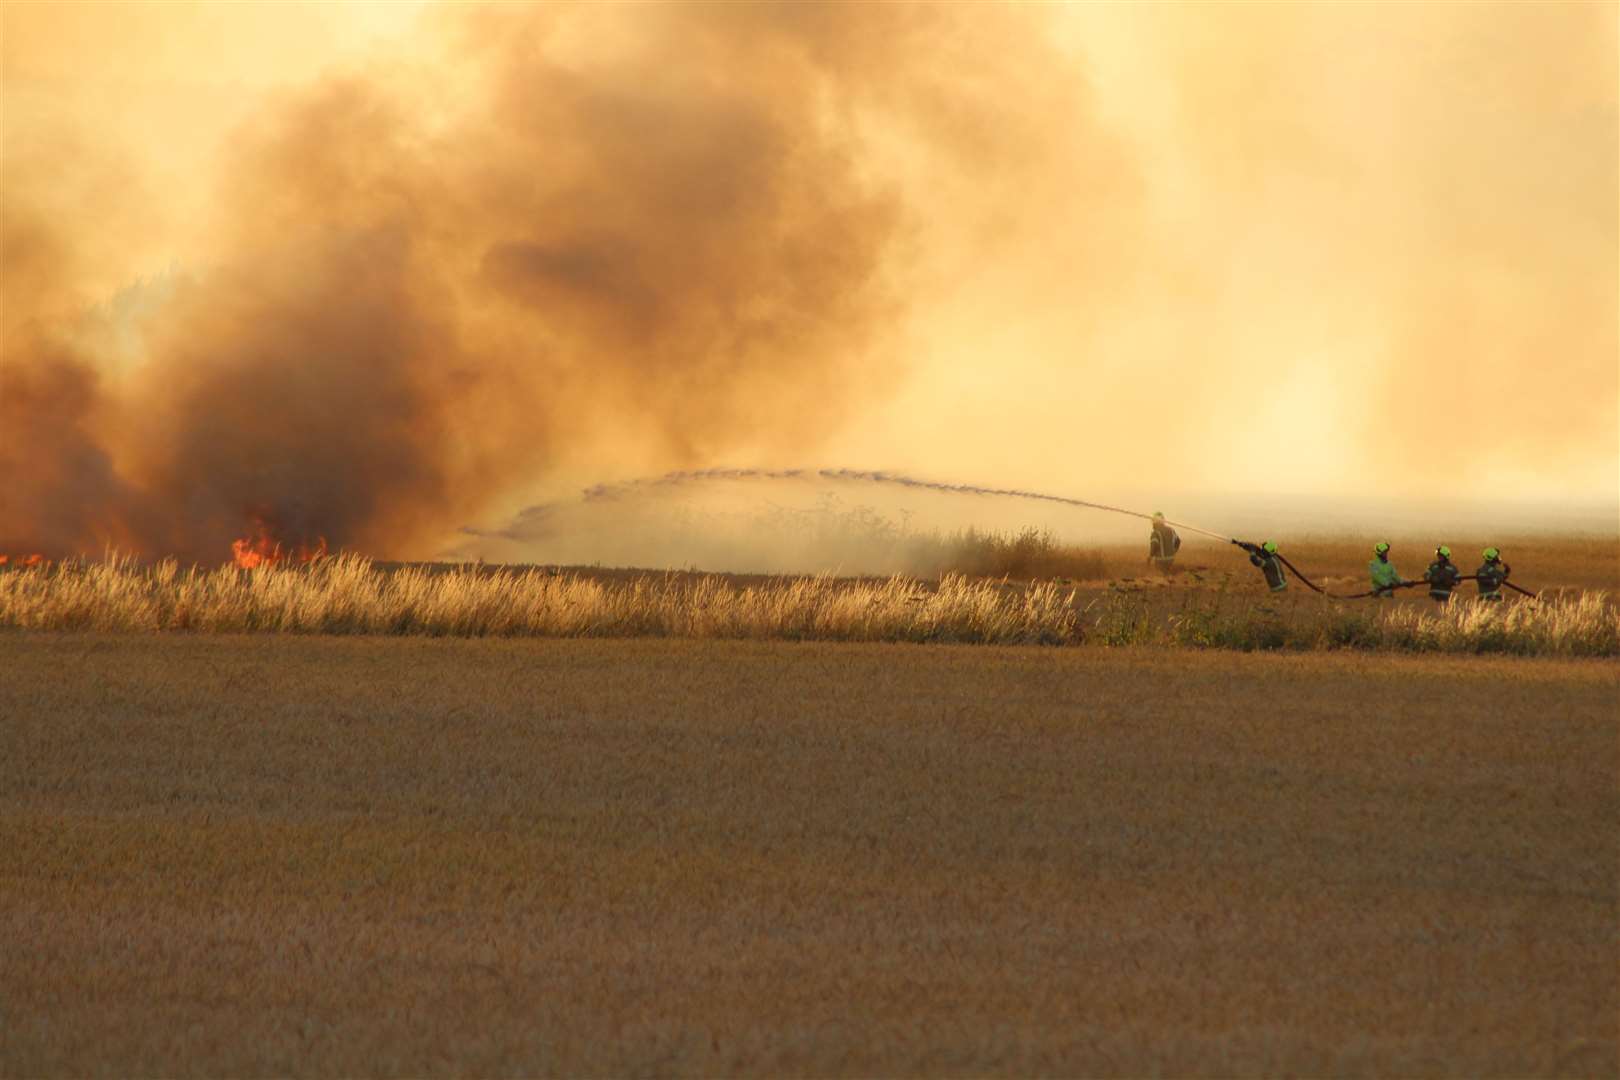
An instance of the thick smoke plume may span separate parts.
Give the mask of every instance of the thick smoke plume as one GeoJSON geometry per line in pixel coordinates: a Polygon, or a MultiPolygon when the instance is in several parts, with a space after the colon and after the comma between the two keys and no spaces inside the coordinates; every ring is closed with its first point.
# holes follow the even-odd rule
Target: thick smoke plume
{"type": "Polygon", "coordinates": [[[1380,529],[1405,506],[1448,522],[1465,499],[1489,508],[1491,527],[1553,527],[1524,501],[1616,503],[1620,470],[1620,68],[1615,4],[977,5],[676,4],[431,6],[370,51],[333,45],[356,27],[397,20],[405,5],[0,5],[4,113],[0,213],[0,553],[122,550],[216,561],[259,526],[281,539],[404,558],[441,552],[462,524],[508,521],[518,508],[593,478],[817,460],[882,464],[898,474],[975,477],[1009,491],[1067,491],[1239,528],[1219,499],[1353,501],[1356,528],[1380,529]]]}
{"type": "MultiPolygon", "coordinates": [[[[46,156],[35,143],[8,139],[4,215],[6,315],[0,373],[0,550],[97,551],[107,544],[142,554],[221,559],[232,538],[261,527],[291,543],[315,539],[384,556],[410,554],[582,446],[679,466],[740,448],[766,451],[809,444],[836,427],[850,403],[895,378],[883,341],[903,309],[895,282],[913,221],[900,191],[864,153],[866,128],[945,161],[1000,159],[1020,169],[1021,136],[1001,133],[973,93],[952,90],[947,71],[970,47],[948,11],[865,5],[658,5],[639,8],[448,9],[429,21],[444,51],[411,70],[373,69],[285,92],[236,131],[209,204],[175,212],[208,223],[201,256],[135,291],[122,306],[85,313],[99,286],[95,238],[151,193],[113,188],[71,212],[53,195],[61,177],[117,168],[95,149],[46,156]]],[[[998,30],[1008,66],[1037,46],[1015,19],[998,30]]]]}

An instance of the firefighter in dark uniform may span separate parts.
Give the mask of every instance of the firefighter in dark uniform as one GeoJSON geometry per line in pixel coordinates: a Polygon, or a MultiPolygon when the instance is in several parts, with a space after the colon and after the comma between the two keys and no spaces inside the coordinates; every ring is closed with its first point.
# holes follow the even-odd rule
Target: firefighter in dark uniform
{"type": "Polygon", "coordinates": [[[1441,545],[1436,548],[1435,558],[1423,575],[1423,580],[1429,584],[1429,596],[1439,604],[1443,605],[1449,602],[1452,591],[1458,583],[1461,575],[1459,569],[1450,560],[1451,551],[1448,546],[1441,545]]]}
{"type": "Polygon", "coordinates": [[[1152,530],[1150,534],[1150,559],[1160,571],[1168,574],[1172,568],[1174,559],[1182,542],[1174,528],[1170,526],[1162,512],[1155,512],[1152,519],[1152,530]]]}
{"type": "Polygon", "coordinates": [[[1503,599],[1502,586],[1511,573],[1511,567],[1500,559],[1500,550],[1492,545],[1483,551],[1484,562],[1475,574],[1481,600],[1499,604],[1503,599]]]}
{"type": "Polygon", "coordinates": [[[1261,569],[1271,593],[1281,593],[1287,589],[1287,580],[1283,565],[1278,557],[1278,546],[1275,542],[1268,540],[1258,545],[1235,540],[1231,541],[1248,553],[1251,564],[1261,569]]]}

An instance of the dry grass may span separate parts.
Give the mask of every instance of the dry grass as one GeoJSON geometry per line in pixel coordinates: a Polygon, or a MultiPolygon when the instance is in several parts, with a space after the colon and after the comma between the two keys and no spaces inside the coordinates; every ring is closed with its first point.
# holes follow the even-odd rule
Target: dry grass
{"type": "Polygon", "coordinates": [[[35,634],[0,638],[0,1075],[875,1075],[1615,1075],[1620,810],[1615,667],[1605,662],[661,641],[559,641],[35,634]]]}
{"type": "Polygon", "coordinates": [[[41,630],[173,631],[581,637],[671,636],[701,638],[998,643],[1057,643],[1072,639],[1077,618],[1066,593],[1052,583],[1014,591],[952,575],[927,588],[905,577],[874,581],[815,578],[775,579],[739,587],[714,575],[643,576],[617,581],[534,570],[483,572],[467,567],[437,573],[413,566],[383,573],[356,556],[344,556],[301,567],[181,572],[172,562],[147,570],[125,560],[0,575],[0,627],[41,630]]]}
{"type": "Polygon", "coordinates": [[[1354,649],[1458,653],[1503,653],[1530,656],[1620,657],[1620,609],[1605,593],[1555,594],[1535,603],[1511,602],[1495,605],[1465,598],[1439,608],[1433,605],[1343,604],[1297,594],[1282,602],[1229,598],[1218,593],[1184,596],[1181,606],[1169,614],[1136,596],[1117,594],[1089,607],[1080,633],[1090,640],[1113,645],[1152,644],[1255,650],[1278,649],[1313,650],[1354,649]]]}
{"type": "Polygon", "coordinates": [[[625,575],[406,566],[385,571],[358,557],[344,556],[300,568],[180,570],[171,562],[150,569],[122,561],[0,573],[0,628],[39,630],[250,632],[456,636],[638,637],[1024,644],[1153,644],[1245,649],[1369,649],[1588,656],[1620,656],[1620,609],[1602,593],[1550,594],[1541,601],[1489,607],[1466,599],[1438,611],[1428,604],[1330,603],[1297,591],[1280,601],[1221,582],[1214,587],[1086,590],[1048,580],[1019,585],[952,574],[932,583],[908,579],[763,578],[745,581],[705,574],[625,575]]]}

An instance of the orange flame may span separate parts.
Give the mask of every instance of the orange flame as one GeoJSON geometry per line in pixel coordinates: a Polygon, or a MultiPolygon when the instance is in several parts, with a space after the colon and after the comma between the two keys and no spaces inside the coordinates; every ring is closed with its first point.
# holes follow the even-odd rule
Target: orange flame
{"type": "Polygon", "coordinates": [[[269,526],[263,519],[253,518],[254,536],[236,539],[231,545],[234,565],[242,569],[251,569],[272,566],[287,559],[301,564],[310,562],[325,556],[328,552],[325,537],[318,537],[315,546],[301,543],[295,547],[287,547],[275,538],[269,526]]]}
{"type": "MultiPolygon", "coordinates": [[[[26,554],[15,558],[15,566],[19,568],[28,568],[45,565],[49,562],[42,554],[36,553],[26,554]]],[[[0,554],[0,566],[12,564],[14,557],[4,554],[0,554]]]]}

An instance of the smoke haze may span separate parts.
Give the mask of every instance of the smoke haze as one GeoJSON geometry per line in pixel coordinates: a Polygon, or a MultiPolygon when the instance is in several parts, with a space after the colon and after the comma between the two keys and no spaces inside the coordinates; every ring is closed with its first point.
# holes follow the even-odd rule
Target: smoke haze
{"type": "Polygon", "coordinates": [[[596,481],[734,463],[844,462],[1157,507],[1162,491],[1341,493],[1436,500],[1542,494],[1608,503],[1620,498],[1616,6],[1598,5],[1084,7],[1022,10],[963,5],[245,6],[11,5],[5,17],[0,393],[0,550],[98,551],[104,546],[217,561],[257,517],[282,536],[401,558],[435,552],[466,522],[501,522],[523,505],[596,481]]]}

